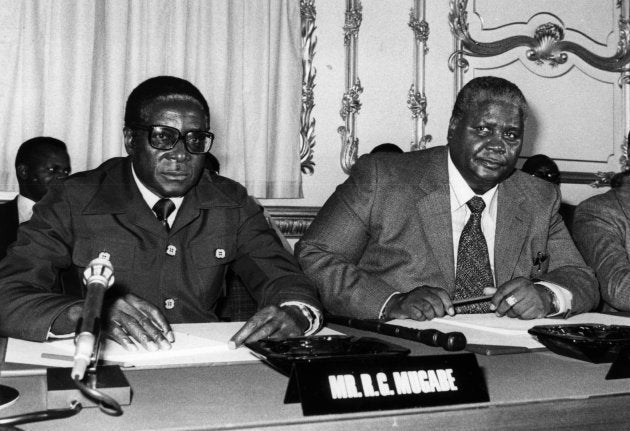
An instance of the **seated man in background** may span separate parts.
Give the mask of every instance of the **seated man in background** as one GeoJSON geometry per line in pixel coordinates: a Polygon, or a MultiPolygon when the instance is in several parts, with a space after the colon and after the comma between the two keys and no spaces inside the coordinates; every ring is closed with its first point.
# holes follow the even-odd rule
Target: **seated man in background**
{"type": "Polygon", "coordinates": [[[480,77],[472,80],[459,92],[449,124],[447,146],[384,157],[378,154],[361,157],[354,166],[350,176],[327,201],[296,247],[296,253],[305,272],[317,285],[325,308],[333,313],[363,318],[409,318],[422,320],[463,312],[495,312],[500,316],[529,319],[589,311],[596,305],[599,298],[593,271],[584,264],[559,215],[560,194],[556,187],[514,169],[522,144],[527,105],[521,91],[511,82],[495,77],[480,77]],[[453,301],[487,293],[494,293],[491,301],[455,307],[453,301]]]}
{"type": "Polygon", "coordinates": [[[116,281],[107,292],[103,313],[104,333],[127,349],[136,350],[135,340],[148,350],[169,349],[174,338],[170,323],[216,322],[215,304],[221,293],[227,268],[234,270],[250,289],[261,308],[231,339],[234,345],[267,337],[280,338],[314,332],[320,327],[321,308],[314,288],[269,228],[260,208],[241,185],[224,177],[211,176],[204,167],[205,155],[211,148],[214,137],[210,130],[210,112],[206,100],[196,87],[182,79],[164,76],[147,80],[134,89],[127,100],[123,133],[128,157],[110,159],[94,170],[75,174],[62,183],[53,186],[35,209],[32,220],[20,228],[16,242],[0,265],[0,335],[44,342],[50,334],[61,335],[73,332],[82,313],[83,289],[79,281],[85,267],[103,251],[110,254],[116,281]]]}
{"type": "Polygon", "coordinates": [[[630,250],[630,170],[616,175],[611,181],[612,189],[602,194],[591,197],[579,204],[575,212],[573,238],[585,261],[594,269],[599,282],[602,301],[602,311],[630,311],[630,258],[628,250],[630,250]]]}
{"type": "Polygon", "coordinates": [[[0,259],[5,257],[8,246],[15,241],[19,224],[23,223],[31,218],[33,205],[45,195],[51,182],[65,179],[71,171],[70,160],[65,143],[52,137],[35,137],[24,142],[18,150],[15,162],[15,166],[19,189],[19,193],[15,199],[0,205],[0,259]]]}
{"type": "MultiPolygon", "coordinates": [[[[560,172],[558,166],[552,159],[545,155],[541,154],[537,154],[529,157],[522,166],[521,170],[526,173],[552,183],[560,187],[561,179],[560,172]]],[[[566,225],[566,226],[570,233],[572,230],[573,217],[575,209],[575,206],[562,202],[558,211],[566,225]]]]}

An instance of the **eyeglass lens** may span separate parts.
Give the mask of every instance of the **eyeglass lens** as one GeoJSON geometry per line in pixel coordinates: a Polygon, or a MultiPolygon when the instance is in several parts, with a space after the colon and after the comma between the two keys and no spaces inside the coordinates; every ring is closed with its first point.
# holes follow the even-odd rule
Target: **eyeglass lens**
{"type": "MultiPolygon", "coordinates": [[[[181,136],[180,131],[174,128],[166,126],[153,126],[151,131],[150,140],[152,146],[157,149],[166,150],[173,148],[181,136]]],[[[188,151],[192,153],[204,153],[210,150],[212,143],[212,136],[209,132],[199,131],[189,131],[184,136],[185,145],[188,151]]]]}

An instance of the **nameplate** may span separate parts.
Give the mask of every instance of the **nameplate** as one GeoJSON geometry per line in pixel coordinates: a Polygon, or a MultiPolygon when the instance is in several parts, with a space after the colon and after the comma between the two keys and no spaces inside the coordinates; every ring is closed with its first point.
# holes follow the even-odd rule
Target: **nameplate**
{"type": "Polygon", "coordinates": [[[379,357],[355,359],[336,359],[314,360],[307,362],[296,362],[292,369],[284,403],[301,402],[304,415],[325,414],[435,406],[484,402],[489,401],[488,391],[474,353],[409,357],[379,357]]]}

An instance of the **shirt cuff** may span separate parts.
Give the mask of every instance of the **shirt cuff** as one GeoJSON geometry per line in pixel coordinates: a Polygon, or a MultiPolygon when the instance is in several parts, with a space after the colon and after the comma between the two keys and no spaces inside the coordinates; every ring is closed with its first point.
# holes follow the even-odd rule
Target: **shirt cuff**
{"type": "Polygon", "coordinates": [[[300,310],[307,319],[310,325],[304,333],[304,337],[305,336],[311,335],[316,332],[321,328],[323,320],[321,311],[318,309],[308,304],[297,301],[286,301],[288,302],[281,303],[279,307],[286,306],[295,306],[300,309],[300,310]]]}
{"type": "Polygon", "coordinates": [[[383,319],[387,316],[384,316],[384,312],[387,305],[394,296],[401,294],[401,292],[394,292],[386,299],[381,308],[379,312],[378,318],[381,319],[383,319]]]}
{"type": "Polygon", "coordinates": [[[546,281],[536,281],[536,284],[540,284],[544,286],[551,291],[557,300],[558,311],[554,314],[547,316],[550,317],[561,315],[564,316],[570,312],[571,308],[573,295],[569,290],[563,287],[553,283],[546,281]]]}

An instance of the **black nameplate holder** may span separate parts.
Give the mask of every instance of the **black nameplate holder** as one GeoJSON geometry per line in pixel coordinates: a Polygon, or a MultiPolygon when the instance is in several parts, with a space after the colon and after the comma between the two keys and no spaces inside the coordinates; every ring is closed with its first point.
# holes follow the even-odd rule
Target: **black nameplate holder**
{"type": "Polygon", "coordinates": [[[487,402],[489,398],[485,380],[473,353],[410,357],[410,356],[361,358],[343,358],[321,359],[294,363],[292,368],[284,402],[289,403],[301,402],[304,415],[328,414],[461,404],[487,402]]]}

